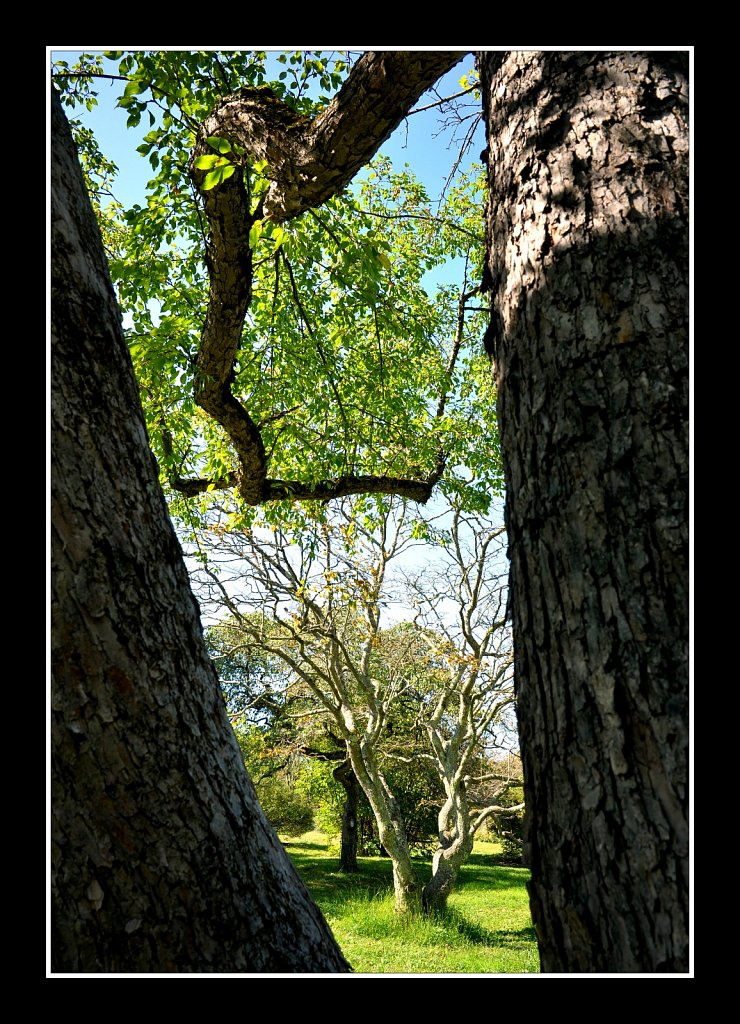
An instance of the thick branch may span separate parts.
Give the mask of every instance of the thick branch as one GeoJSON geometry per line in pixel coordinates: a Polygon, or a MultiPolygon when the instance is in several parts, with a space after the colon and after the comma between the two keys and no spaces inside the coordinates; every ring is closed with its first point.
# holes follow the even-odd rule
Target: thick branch
{"type": "MultiPolygon", "coordinates": [[[[192,153],[190,173],[196,185],[201,185],[205,173],[194,166],[198,156],[211,152],[205,140],[216,135],[242,147],[251,160],[266,160],[272,183],[261,207],[252,211],[243,169],[202,195],[210,232],[206,257],[210,282],[208,310],[196,364],[195,401],[224,427],[239,457],[239,469],[233,478],[244,501],[253,505],[264,501],[325,499],[364,491],[400,494],[425,503],[443,468],[438,466],[426,482],[398,481],[388,477],[348,477],[315,485],[267,480],[267,457],[259,428],[231,391],[236,358],[251,297],[252,255],[249,246],[249,230],[255,219],[264,215],[279,223],[322,203],[345,187],[395,129],[421,94],[464,56],[463,52],[367,52],[355,65],[337,96],[313,121],[298,115],[266,88],[244,88],[226,98],[204,122],[192,153]]],[[[178,479],[173,486],[190,495],[206,489],[211,481],[178,479]]]]}
{"type": "MultiPolygon", "coordinates": [[[[386,476],[347,475],[331,480],[312,483],[263,479],[258,501],[249,502],[253,504],[275,501],[324,501],[356,494],[374,493],[401,496],[425,505],[429,499],[439,476],[436,472],[424,481],[386,476]]],[[[173,477],[169,484],[179,492],[189,497],[211,490],[230,489],[235,486],[240,486],[241,481],[236,473],[229,473],[219,478],[200,477],[194,478],[173,477]]]]}
{"type": "Polygon", "coordinates": [[[435,482],[421,481],[385,476],[350,475],[327,481],[311,484],[307,484],[277,480],[266,480],[263,500],[299,500],[304,501],[333,499],[354,494],[369,493],[396,495],[424,504],[429,500],[435,482]]]}
{"type": "Polygon", "coordinates": [[[361,168],[366,165],[424,92],[464,57],[464,52],[433,51],[366,52],[355,65],[335,98],[312,120],[297,115],[267,88],[244,88],[226,98],[205,122],[195,153],[205,153],[203,139],[209,136],[225,137],[240,144],[254,160],[267,160],[266,174],[272,181],[264,206],[266,216],[277,222],[285,221],[312,207],[318,207],[346,186],[361,168]]]}

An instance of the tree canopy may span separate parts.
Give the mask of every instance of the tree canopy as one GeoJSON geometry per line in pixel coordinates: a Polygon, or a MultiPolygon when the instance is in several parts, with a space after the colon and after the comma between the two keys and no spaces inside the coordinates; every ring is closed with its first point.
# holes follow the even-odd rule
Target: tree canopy
{"type": "Polygon", "coordinates": [[[406,501],[397,498],[383,514],[364,522],[353,501],[344,498],[312,533],[275,528],[241,532],[213,527],[200,538],[200,551],[209,555],[193,578],[204,611],[222,611],[210,633],[229,665],[237,652],[252,670],[263,665],[257,683],[247,674],[245,681],[250,712],[279,711],[279,720],[310,717],[342,748],[372,808],[381,841],[392,861],[398,910],[416,909],[420,895],[399,796],[389,781],[388,763],[427,764],[431,768],[428,800],[437,804],[437,839],[432,878],[421,894],[425,910],[443,907],[460,868],[472,851],[474,833],[489,816],[502,810],[497,801],[481,804],[473,795],[481,763],[496,747],[495,733],[513,704],[511,638],[505,614],[505,562],[495,554],[505,535],[502,526],[452,507],[447,517],[445,566],[398,570],[397,565],[410,548],[419,547],[417,520],[406,501]],[[390,624],[385,610],[393,598],[405,597],[408,618],[390,624]]]}
{"type": "MultiPolygon", "coordinates": [[[[85,126],[72,120],[104,229],[113,280],[118,290],[152,443],[174,515],[193,521],[223,490],[235,516],[253,517],[256,505],[278,520],[296,500],[317,501],[352,493],[398,494],[425,503],[437,483],[481,508],[500,487],[492,383],[479,342],[488,310],[478,297],[482,271],[484,182],[482,165],[463,150],[480,115],[456,114],[464,163],[441,198],[431,196],[412,171],[372,155],[418,97],[464,55],[460,53],[329,54],[299,51],[293,53],[140,51],[106,53],[105,67],[115,67],[130,128],[150,122],[138,152],[152,164],[145,202],[125,210],[112,198],[114,170],[85,126]],[[459,268],[455,285],[434,283],[433,274],[453,259],[459,268]],[[297,194],[290,175],[304,182],[297,194]]],[[[105,60],[101,54],[85,54],[74,66],[57,58],[52,72],[68,106],[94,105],[105,60]]],[[[458,91],[479,101],[471,56],[458,91]]]]}

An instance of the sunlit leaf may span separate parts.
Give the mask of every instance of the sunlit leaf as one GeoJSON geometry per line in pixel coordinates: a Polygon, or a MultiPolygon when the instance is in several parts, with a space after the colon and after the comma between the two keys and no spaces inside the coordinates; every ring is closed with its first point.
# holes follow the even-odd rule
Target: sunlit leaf
{"type": "Polygon", "coordinates": [[[236,168],[230,164],[217,167],[206,175],[201,186],[202,190],[209,190],[220,184],[231,176],[235,172],[236,168]]]}
{"type": "Polygon", "coordinates": [[[213,136],[206,139],[206,143],[217,152],[223,154],[231,151],[232,147],[230,142],[226,139],[213,136]]]}
{"type": "Polygon", "coordinates": [[[194,162],[194,166],[199,169],[212,169],[217,163],[219,158],[214,155],[203,155],[196,158],[194,162]]]}

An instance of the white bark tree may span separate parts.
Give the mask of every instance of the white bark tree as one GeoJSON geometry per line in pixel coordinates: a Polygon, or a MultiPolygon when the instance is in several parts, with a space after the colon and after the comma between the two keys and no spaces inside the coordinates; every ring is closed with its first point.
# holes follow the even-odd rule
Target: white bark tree
{"type": "Polygon", "coordinates": [[[392,861],[397,910],[439,909],[445,905],[459,869],[471,852],[475,830],[499,807],[472,808],[466,792],[486,735],[512,705],[511,654],[499,580],[491,578],[491,546],[502,536],[500,528],[476,535],[472,552],[465,549],[462,539],[463,516],[455,512],[450,532],[452,557],[436,589],[424,594],[417,579],[418,617],[424,612],[426,619],[393,626],[384,622],[384,607],[402,599],[401,577],[392,575],[392,568],[418,541],[418,520],[405,502],[387,503],[375,524],[365,524],[355,505],[344,502],[335,516],[318,525],[313,545],[282,530],[229,534],[218,527],[201,538],[201,554],[207,554],[207,563],[195,573],[196,588],[206,613],[229,613],[223,628],[286,664],[345,743],[350,762],[373,811],[380,841],[392,861]],[[434,876],[421,892],[397,798],[387,781],[381,748],[395,709],[400,701],[412,706],[429,740],[426,755],[433,761],[446,796],[439,813],[439,847],[434,855],[434,876]],[[456,630],[442,622],[442,581],[460,619],[456,630]],[[433,630],[430,624],[436,613],[440,621],[433,630]]]}
{"type": "MultiPolygon", "coordinates": [[[[435,766],[447,796],[438,816],[438,847],[434,854],[432,879],[424,889],[423,898],[427,907],[442,907],[454,885],[459,869],[471,855],[475,833],[491,814],[506,813],[499,803],[487,800],[483,806],[472,796],[481,751],[495,742],[491,733],[513,709],[513,653],[506,613],[506,587],[505,530],[455,509],[452,514],[448,546],[444,551],[445,565],[418,575],[411,584],[419,624],[423,623],[438,668],[437,685],[430,707],[422,717],[435,766]]],[[[493,789],[497,797],[506,786],[493,789]]]]}

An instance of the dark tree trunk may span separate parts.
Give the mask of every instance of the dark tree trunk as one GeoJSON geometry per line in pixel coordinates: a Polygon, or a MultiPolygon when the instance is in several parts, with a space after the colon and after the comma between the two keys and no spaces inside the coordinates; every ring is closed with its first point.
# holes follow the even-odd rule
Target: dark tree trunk
{"type": "Polygon", "coordinates": [[[335,972],[349,969],[330,931],[261,811],[225,713],[215,672],[204,647],[198,613],[149,450],[137,390],[98,230],[88,199],[66,119],[56,94],[52,98],[52,643],[51,969],[56,972],[335,972]]]}
{"type": "Polygon", "coordinates": [[[656,53],[486,53],[480,54],[490,189],[486,283],[491,292],[492,318],[485,345],[494,358],[506,479],[518,712],[524,768],[532,910],[545,972],[686,972],[688,961],[688,54],[656,53]]]}
{"type": "Polygon", "coordinates": [[[340,871],[348,873],[358,873],[357,855],[358,843],[358,810],[361,788],[349,760],[345,760],[334,770],[333,775],[342,785],[346,795],[342,818],[340,871]]]}

